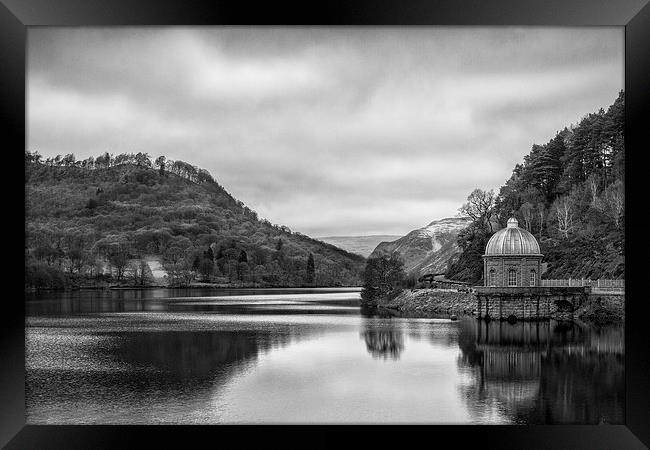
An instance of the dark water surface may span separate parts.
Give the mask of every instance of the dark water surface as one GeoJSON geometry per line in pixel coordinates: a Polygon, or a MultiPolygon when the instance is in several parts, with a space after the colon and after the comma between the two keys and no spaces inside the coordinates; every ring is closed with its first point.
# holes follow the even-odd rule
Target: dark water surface
{"type": "Polygon", "coordinates": [[[483,424],[624,423],[624,335],[622,326],[596,327],[591,325],[550,322],[508,324],[473,320],[423,319],[384,317],[358,307],[359,292],[346,289],[309,289],[155,290],[89,291],[29,294],[26,306],[26,384],[27,424],[139,424],[288,423],[470,423],[483,424]]]}

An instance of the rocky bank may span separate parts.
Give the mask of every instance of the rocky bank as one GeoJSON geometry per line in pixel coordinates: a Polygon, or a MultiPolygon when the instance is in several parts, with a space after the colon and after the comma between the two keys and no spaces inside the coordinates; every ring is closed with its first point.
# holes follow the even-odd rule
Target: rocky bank
{"type": "Polygon", "coordinates": [[[471,292],[459,292],[455,289],[434,289],[407,289],[403,291],[395,298],[391,301],[379,304],[379,308],[393,309],[410,316],[419,315],[425,317],[429,317],[433,315],[472,315],[473,310],[476,310],[477,304],[476,298],[471,292]]]}
{"type": "MultiPolygon", "coordinates": [[[[426,317],[458,315],[474,316],[477,309],[477,298],[472,292],[460,292],[454,289],[406,289],[391,301],[379,302],[378,308],[395,311],[410,317],[426,317]]],[[[623,323],[625,319],[625,297],[621,295],[606,295],[590,294],[585,301],[574,313],[574,318],[587,322],[602,324],[611,323],[623,323]]]]}

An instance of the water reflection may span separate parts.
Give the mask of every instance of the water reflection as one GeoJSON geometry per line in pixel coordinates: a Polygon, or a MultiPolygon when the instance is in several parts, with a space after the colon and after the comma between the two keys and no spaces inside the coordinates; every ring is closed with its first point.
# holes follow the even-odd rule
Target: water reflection
{"type": "Polygon", "coordinates": [[[149,331],[132,333],[118,340],[118,344],[111,351],[116,358],[132,367],[146,367],[165,374],[165,379],[190,383],[214,382],[215,375],[228,376],[230,371],[248,360],[256,358],[258,354],[270,348],[282,346],[291,340],[291,334],[244,331],[221,331],[217,332],[195,331],[149,331]]]}
{"type": "Polygon", "coordinates": [[[131,289],[109,290],[81,290],[69,292],[52,291],[26,294],[26,316],[64,316],[86,314],[137,312],[202,312],[236,314],[273,315],[280,313],[285,314],[338,314],[359,315],[359,300],[354,291],[331,288],[300,288],[282,290],[274,289],[207,289],[157,289],[139,290],[131,289]]]}
{"type": "Polygon", "coordinates": [[[363,322],[362,329],[360,335],[365,341],[367,351],[375,358],[398,360],[404,348],[404,332],[389,319],[380,321],[374,320],[367,320],[363,322]]]}
{"type": "Polygon", "coordinates": [[[461,386],[461,391],[472,411],[479,411],[478,405],[490,405],[505,413],[516,423],[539,424],[569,423],[574,424],[623,423],[624,403],[624,373],[623,328],[619,326],[596,328],[565,322],[530,322],[513,324],[470,320],[461,322],[459,338],[460,354],[458,361],[459,368],[467,370],[473,375],[473,382],[461,386]]]}
{"type": "Polygon", "coordinates": [[[237,423],[242,422],[303,423],[308,422],[399,423],[622,423],[624,407],[623,327],[599,328],[560,322],[508,323],[433,318],[415,319],[358,308],[358,292],[271,292],[230,290],[226,292],[208,290],[200,297],[193,292],[148,290],[142,291],[43,293],[26,302],[26,394],[28,423],[237,423]]]}
{"type": "MultiPolygon", "coordinates": [[[[266,352],[279,349],[311,335],[308,331],[286,327],[276,330],[210,330],[177,331],[151,329],[144,331],[115,332],[93,331],[89,329],[82,334],[65,339],[37,330],[32,331],[28,341],[28,357],[31,361],[26,377],[28,416],[38,423],[171,423],[205,421],[201,418],[189,418],[187,413],[198,414],[211,409],[210,398],[232,379],[242,376],[255,365],[259,357],[266,352]]],[[[210,421],[220,421],[213,411],[210,421]]]]}

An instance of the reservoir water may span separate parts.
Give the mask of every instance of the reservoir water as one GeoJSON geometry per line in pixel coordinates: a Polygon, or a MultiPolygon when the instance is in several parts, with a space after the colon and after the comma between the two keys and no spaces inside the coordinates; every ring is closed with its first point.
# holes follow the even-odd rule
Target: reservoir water
{"type": "Polygon", "coordinates": [[[341,289],[249,289],[133,290],[50,292],[26,294],[26,412],[28,424],[207,424],[230,423],[419,423],[442,424],[624,424],[624,327],[555,322],[514,323],[485,322],[470,318],[452,321],[445,317],[420,319],[381,314],[359,308],[359,290],[341,289]]]}

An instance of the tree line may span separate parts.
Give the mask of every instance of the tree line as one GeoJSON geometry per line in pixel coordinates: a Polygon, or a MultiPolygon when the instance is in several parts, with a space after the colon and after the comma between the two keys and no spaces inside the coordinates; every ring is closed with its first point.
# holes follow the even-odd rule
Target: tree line
{"type": "Polygon", "coordinates": [[[257,213],[226,192],[207,171],[180,161],[171,162],[162,156],[153,161],[147,154],[102,155],[79,162],[69,156],[44,159],[36,152],[26,152],[26,286],[57,288],[71,285],[116,284],[145,285],[153,283],[153,277],[146,260],[155,257],[167,274],[168,285],[183,286],[198,282],[245,286],[315,286],[358,285],[363,258],[258,217],[257,213]]]}
{"type": "Polygon", "coordinates": [[[115,155],[107,152],[99,156],[95,157],[91,156],[83,160],[77,160],[73,153],[43,159],[42,155],[37,151],[27,151],[25,155],[28,163],[41,163],[53,167],[76,167],[86,169],[106,169],[112,167],[126,164],[130,164],[139,167],[150,168],[157,167],[161,175],[167,171],[174,174],[196,183],[202,183],[206,182],[215,183],[215,181],[208,171],[180,160],[175,161],[169,160],[164,156],[160,156],[153,160],[151,156],[147,153],[140,152],[136,153],[123,153],[115,155]]]}
{"type": "Polygon", "coordinates": [[[545,277],[554,278],[620,278],[624,277],[623,243],[624,239],[624,166],[625,162],[624,139],[624,93],[622,90],[612,105],[585,116],[576,124],[557,132],[555,136],[543,145],[535,144],[498,192],[475,189],[458,211],[472,218],[472,223],[458,235],[458,244],[462,251],[460,257],[451,264],[446,274],[448,278],[477,283],[482,279],[483,269],[481,256],[491,235],[505,226],[509,217],[517,217],[520,226],[533,233],[538,240],[549,267],[545,277]]]}

